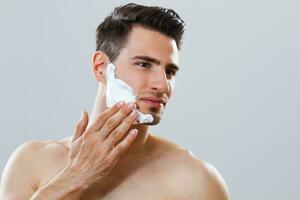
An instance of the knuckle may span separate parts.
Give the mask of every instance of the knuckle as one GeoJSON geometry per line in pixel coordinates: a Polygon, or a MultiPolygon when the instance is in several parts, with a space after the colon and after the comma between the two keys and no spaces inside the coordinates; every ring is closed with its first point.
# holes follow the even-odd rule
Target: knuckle
{"type": "Polygon", "coordinates": [[[117,110],[114,106],[113,106],[109,108],[103,112],[101,116],[105,117],[103,118],[106,119],[110,117],[110,116],[114,114],[117,110]]]}
{"type": "Polygon", "coordinates": [[[126,137],[121,145],[125,148],[127,148],[127,145],[128,147],[130,143],[130,139],[127,137],[126,137]]]}
{"type": "Polygon", "coordinates": [[[123,120],[126,125],[127,125],[131,124],[133,120],[132,117],[129,116],[127,117],[123,120]]]}
{"type": "Polygon", "coordinates": [[[118,139],[123,135],[126,130],[126,129],[122,123],[121,125],[114,130],[113,131],[111,134],[111,136],[114,140],[118,139]]]}
{"type": "Polygon", "coordinates": [[[125,133],[128,129],[130,126],[130,124],[128,123],[123,122],[119,127],[120,128],[120,132],[125,133]]]}
{"type": "Polygon", "coordinates": [[[108,127],[112,128],[114,125],[114,120],[112,119],[107,120],[107,123],[106,123],[108,127]]]}
{"type": "Polygon", "coordinates": [[[115,149],[114,149],[116,154],[121,154],[124,150],[124,146],[120,144],[121,145],[116,146],[115,149]]]}
{"type": "Polygon", "coordinates": [[[104,158],[106,159],[103,159],[102,163],[104,167],[105,166],[107,169],[110,165],[111,167],[112,162],[113,162],[112,158],[108,157],[104,158]]]}
{"type": "Polygon", "coordinates": [[[131,109],[127,108],[127,106],[125,107],[124,108],[120,110],[120,114],[121,113],[123,117],[127,115],[130,110],[131,109]]]}
{"type": "Polygon", "coordinates": [[[105,113],[103,113],[98,117],[97,121],[98,123],[101,122],[105,121],[105,120],[107,117],[106,118],[107,114],[108,113],[103,112],[105,113]]]}
{"type": "Polygon", "coordinates": [[[119,107],[118,107],[117,103],[109,109],[111,109],[111,112],[115,113],[119,111],[122,107],[123,106],[119,107]]]}
{"type": "Polygon", "coordinates": [[[106,152],[112,150],[113,148],[113,146],[108,142],[104,142],[103,144],[102,142],[102,147],[106,152]]]}
{"type": "Polygon", "coordinates": [[[111,134],[114,139],[116,139],[120,137],[121,136],[121,132],[117,129],[115,130],[114,130],[111,134]]]}
{"type": "Polygon", "coordinates": [[[122,144],[124,148],[128,148],[126,147],[129,146],[131,142],[131,137],[128,137],[128,134],[124,139],[122,144]]]}

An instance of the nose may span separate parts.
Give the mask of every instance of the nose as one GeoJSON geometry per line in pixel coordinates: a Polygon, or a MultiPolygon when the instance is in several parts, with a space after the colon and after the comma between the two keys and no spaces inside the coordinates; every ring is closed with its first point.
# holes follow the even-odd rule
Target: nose
{"type": "Polygon", "coordinates": [[[169,81],[164,70],[159,70],[155,73],[154,73],[151,79],[151,86],[152,90],[162,93],[164,93],[168,94],[170,89],[170,86],[169,81]]]}

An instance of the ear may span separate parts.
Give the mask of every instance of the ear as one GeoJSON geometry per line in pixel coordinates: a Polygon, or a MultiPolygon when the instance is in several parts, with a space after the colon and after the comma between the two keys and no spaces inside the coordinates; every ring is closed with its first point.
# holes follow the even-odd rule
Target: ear
{"type": "Polygon", "coordinates": [[[97,80],[104,83],[105,79],[105,71],[107,66],[110,62],[109,58],[108,57],[104,52],[100,51],[95,51],[92,56],[92,71],[94,75],[97,80]]]}

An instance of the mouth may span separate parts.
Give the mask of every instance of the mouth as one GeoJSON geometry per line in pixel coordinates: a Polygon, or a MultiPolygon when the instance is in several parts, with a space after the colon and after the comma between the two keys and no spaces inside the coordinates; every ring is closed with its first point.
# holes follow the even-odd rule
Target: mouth
{"type": "Polygon", "coordinates": [[[144,97],[146,98],[141,98],[142,102],[144,102],[144,103],[153,107],[159,108],[165,106],[166,104],[166,100],[160,98],[152,97],[144,97]]]}

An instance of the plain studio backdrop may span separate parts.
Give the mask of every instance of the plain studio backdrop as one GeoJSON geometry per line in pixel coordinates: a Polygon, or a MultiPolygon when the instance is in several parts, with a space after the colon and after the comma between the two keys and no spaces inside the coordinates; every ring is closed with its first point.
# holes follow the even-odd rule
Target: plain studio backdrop
{"type": "MultiPolygon", "coordinates": [[[[156,134],[169,139],[192,151],[194,155],[211,163],[219,170],[225,179],[233,199],[254,200],[283,200],[300,200],[300,136],[300,104],[299,70],[300,64],[300,1],[254,0],[250,1],[232,0],[224,1],[218,0],[186,1],[135,1],[140,4],[165,6],[176,10],[187,24],[180,60],[180,70],[177,77],[175,90],[160,125],[151,128],[156,134]]],[[[1,132],[0,149],[0,167],[1,173],[9,157],[18,146],[28,140],[57,140],[71,135],[83,109],[91,113],[97,88],[97,84],[91,72],[91,56],[95,48],[95,30],[99,23],[117,6],[129,2],[123,1],[42,1],[0,0],[0,90],[1,132]]]]}

